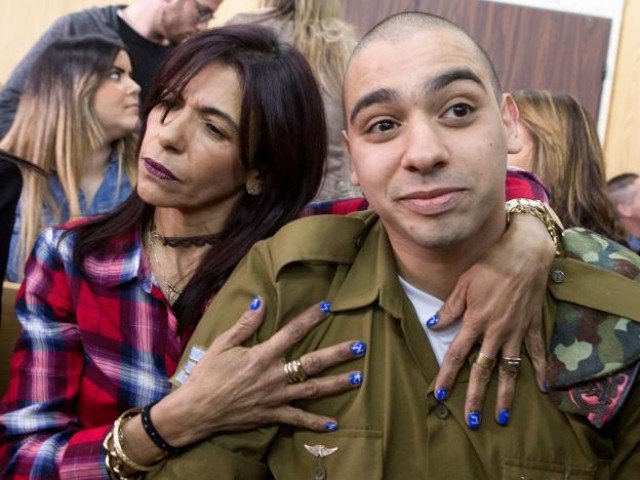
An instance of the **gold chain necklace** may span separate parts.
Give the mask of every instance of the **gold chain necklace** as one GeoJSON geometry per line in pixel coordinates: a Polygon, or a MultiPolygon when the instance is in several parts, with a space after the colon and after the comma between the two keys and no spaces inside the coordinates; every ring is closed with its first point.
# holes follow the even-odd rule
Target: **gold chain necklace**
{"type": "MultiPolygon", "coordinates": [[[[150,225],[147,235],[147,246],[152,255],[152,256],[158,270],[161,287],[169,302],[172,306],[182,293],[182,290],[178,288],[176,284],[170,282],[165,274],[157,254],[156,247],[156,241],[157,239],[155,230],[150,225]]],[[[179,283],[184,277],[184,276],[178,280],[179,283]]]]}

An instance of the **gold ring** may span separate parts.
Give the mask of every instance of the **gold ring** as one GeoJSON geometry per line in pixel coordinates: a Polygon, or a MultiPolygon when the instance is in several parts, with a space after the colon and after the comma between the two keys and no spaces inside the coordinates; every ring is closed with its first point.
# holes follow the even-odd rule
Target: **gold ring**
{"type": "Polygon", "coordinates": [[[521,357],[505,357],[507,356],[501,358],[500,363],[502,368],[507,371],[511,373],[518,373],[521,362],[521,357]]]}
{"type": "Polygon", "coordinates": [[[301,360],[293,360],[284,364],[284,371],[286,375],[288,383],[292,384],[301,382],[305,381],[308,377],[302,366],[301,360]]]}
{"type": "Polygon", "coordinates": [[[480,367],[484,369],[491,370],[495,367],[496,359],[479,352],[475,361],[476,364],[480,367]]]}

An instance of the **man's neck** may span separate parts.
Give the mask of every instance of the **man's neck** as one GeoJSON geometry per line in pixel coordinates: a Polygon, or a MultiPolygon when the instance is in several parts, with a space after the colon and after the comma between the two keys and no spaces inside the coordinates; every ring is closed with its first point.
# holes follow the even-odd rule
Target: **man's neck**
{"type": "Polygon", "coordinates": [[[396,258],[400,275],[411,284],[417,288],[441,300],[445,300],[453,290],[460,276],[472,266],[480,260],[487,250],[497,243],[506,230],[506,220],[501,210],[498,214],[488,218],[475,234],[455,244],[444,248],[432,249],[422,247],[388,231],[390,242],[396,258]]]}
{"type": "Polygon", "coordinates": [[[161,3],[158,1],[138,0],[123,8],[118,10],[118,14],[123,21],[132,29],[141,36],[153,42],[160,44],[164,44],[169,43],[162,34],[158,26],[161,14],[161,3]]]}

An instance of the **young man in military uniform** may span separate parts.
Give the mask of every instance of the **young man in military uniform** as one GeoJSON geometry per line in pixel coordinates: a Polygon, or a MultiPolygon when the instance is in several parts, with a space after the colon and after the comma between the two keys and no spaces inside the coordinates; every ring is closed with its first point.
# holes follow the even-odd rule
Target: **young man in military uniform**
{"type": "MultiPolygon", "coordinates": [[[[329,299],[331,312],[288,356],[284,371],[291,381],[305,383],[305,366],[296,361],[306,352],[347,340],[363,339],[369,347],[351,381],[362,386],[337,396],[301,401],[303,409],[339,418],[340,424],[324,434],[276,426],[243,433],[216,436],[167,461],[155,475],[161,478],[257,479],[272,476],[279,479],[446,479],[632,479],[640,472],[640,397],[636,385],[640,307],[639,261],[634,255],[580,230],[565,235],[565,251],[554,263],[543,313],[550,357],[550,394],[539,392],[528,353],[503,348],[501,360],[479,353],[465,365],[452,390],[438,389],[434,379],[454,329],[436,334],[431,329],[440,300],[448,297],[460,275],[497,241],[506,228],[503,188],[507,153],[518,151],[517,109],[510,95],[501,95],[489,59],[463,31],[446,21],[424,14],[408,13],[389,18],[369,33],[353,54],[345,80],[346,142],[354,167],[353,180],[361,186],[373,210],[346,217],[312,217],[288,225],[271,239],[257,244],[217,296],[192,337],[191,345],[207,347],[243,312],[255,294],[263,300],[255,316],[266,314],[266,321],[250,344],[261,342],[311,303],[329,299]],[[502,372],[519,376],[513,409],[482,417],[482,409],[465,402],[464,386],[472,369],[490,372],[499,360],[502,372]],[[598,262],[611,263],[618,273],[599,268],[598,262]]],[[[499,383],[493,377],[486,392],[488,402],[495,402],[499,383]]],[[[551,224],[544,207],[521,203],[514,210],[534,208],[551,224]]],[[[200,381],[197,365],[188,381],[200,381]]]]}

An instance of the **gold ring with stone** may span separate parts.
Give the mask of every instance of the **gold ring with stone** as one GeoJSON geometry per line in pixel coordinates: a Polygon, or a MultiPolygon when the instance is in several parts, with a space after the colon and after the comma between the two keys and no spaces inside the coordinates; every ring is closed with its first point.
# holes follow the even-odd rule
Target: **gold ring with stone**
{"type": "Polygon", "coordinates": [[[298,360],[293,360],[284,364],[284,371],[286,375],[289,384],[297,383],[305,381],[308,377],[306,373],[303,368],[302,363],[298,360]]]}
{"type": "Polygon", "coordinates": [[[479,352],[476,358],[475,363],[480,367],[484,369],[491,370],[495,367],[496,359],[487,355],[486,355],[481,352],[479,352]]]}
{"type": "Polygon", "coordinates": [[[505,370],[511,373],[517,373],[519,370],[521,362],[521,357],[509,357],[503,356],[500,361],[501,367],[505,370]]]}

